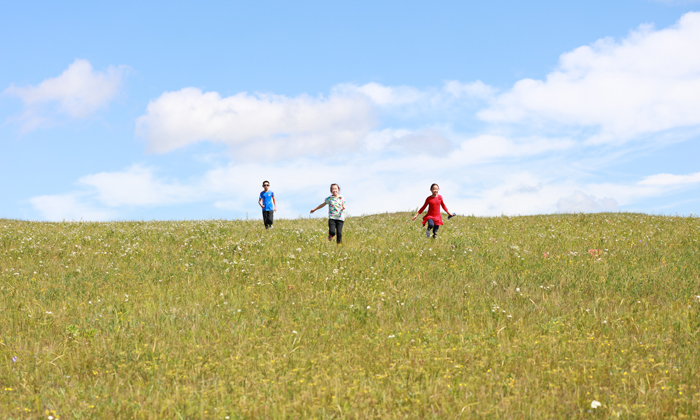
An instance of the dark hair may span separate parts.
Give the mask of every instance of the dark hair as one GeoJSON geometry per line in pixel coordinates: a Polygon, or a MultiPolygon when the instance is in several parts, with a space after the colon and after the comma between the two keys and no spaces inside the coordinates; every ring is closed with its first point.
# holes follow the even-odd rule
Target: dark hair
{"type": "Polygon", "coordinates": [[[340,193],[341,188],[340,187],[337,183],[332,183],[330,186],[330,190],[332,193],[332,188],[333,186],[337,186],[340,193]]]}
{"type": "Polygon", "coordinates": [[[269,181],[265,180],[264,182],[263,180],[263,187],[265,183],[269,184],[269,181]]]}
{"type": "Polygon", "coordinates": [[[439,189],[439,185],[437,183],[433,183],[430,188],[431,192],[433,190],[431,189],[435,186],[438,186],[439,189]]]}

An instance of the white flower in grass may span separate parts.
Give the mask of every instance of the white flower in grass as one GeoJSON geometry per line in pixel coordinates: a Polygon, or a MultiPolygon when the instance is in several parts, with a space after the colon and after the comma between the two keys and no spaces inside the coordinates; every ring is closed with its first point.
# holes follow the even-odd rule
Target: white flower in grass
{"type": "Polygon", "coordinates": [[[591,403],[591,408],[596,409],[602,405],[599,401],[595,400],[594,399],[591,403]]]}

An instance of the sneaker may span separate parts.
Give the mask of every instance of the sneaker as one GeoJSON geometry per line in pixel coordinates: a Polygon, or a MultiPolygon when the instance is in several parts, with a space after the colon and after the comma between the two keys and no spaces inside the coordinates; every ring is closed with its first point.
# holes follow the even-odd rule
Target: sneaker
{"type": "Polygon", "coordinates": [[[456,216],[456,213],[454,213],[449,215],[448,216],[448,220],[451,219],[451,218],[456,216]]]}
{"type": "Polygon", "coordinates": [[[329,241],[332,241],[333,237],[333,235],[329,235],[328,238],[329,241]]]}
{"type": "Polygon", "coordinates": [[[437,238],[437,235],[435,234],[433,234],[432,238],[435,239],[437,238]]]}

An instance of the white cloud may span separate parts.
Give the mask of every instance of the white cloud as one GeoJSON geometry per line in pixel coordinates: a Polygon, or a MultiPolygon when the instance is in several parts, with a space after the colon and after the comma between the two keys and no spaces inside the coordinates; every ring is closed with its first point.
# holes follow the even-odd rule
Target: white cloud
{"type": "Polygon", "coordinates": [[[700,49],[697,44],[700,39],[700,13],[691,12],[684,15],[676,25],[662,30],[654,30],[645,24],[619,43],[606,37],[589,46],[583,46],[561,56],[558,68],[543,80],[525,79],[517,82],[511,90],[497,97],[490,107],[478,113],[479,117],[491,123],[508,122],[547,122],[556,124],[599,127],[601,131],[594,141],[626,140],[638,135],[700,124],[700,49]]]}
{"type": "Polygon", "coordinates": [[[98,208],[93,204],[89,200],[77,193],[72,193],[68,194],[48,195],[34,197],[29,200],[33,206],[45,220],[54,221],[70,220],[71,221],[104,221],[113,219],[117,217],[117,213],[108,209],[98,208]]]}
{"type": "Polygon", "coordinates": [[[137,119],[137,133],[147,139],[150,150],[159,153],[163,153],[204,140],[223,143],[232,146],[243,155],[273,158],[286,158],[303,155],[324,155],[358,147],[366,135],[376,123],[371,104],[364,96],[356,95],[348,96],[332,95],[327,98],[302,95],[292,98],[280,95],[240,93],[229,97],[222,97],[216,92],[204,92],[195,88],[186,88],[176,92],[166,92],[148,105],[146,114],[137,119]]]}
{"type": "Polygon", "coordinates": [[[332,90],[335,94],[346,95],[351,95],[356,93],[360,93],[367,96],[375,104],[381,106],[393,106],[410,104],[425,100],[429,94],[418,89],[407,86],[387,86],[376,83],[369,83],[364,85],[342,84],[335,86],[332,90]]]}
{"type": "Polygon", "coordinates": [[[560,198],[557,203],[557,210],[562,213],[581,213],[606,212],[614,212],[619,211],[619,206],[617,202],[614,198],[606,197],[600,199],[577,190],[569,196],[560,198]]]}
{"type": "Polygon", "coordinates": [[[452,159],[464,164],[481,164],[506,159],[520,158],[521,159],[538,155],[548,152],[567,150],[574,146],[575,142],[569,139],[550,139],[539,137],[516,139],[512,139],[504,136],[494,135],[481,135],[476,137],[468,139],[462,142],[458,151],[453,154],[452,159]]]}
{"type": "MultiPolygon", "coordinates": [[[[416,137],[436,139],[440,146],[435,148],[447,153],[449,140],[440,138],[435,128],[419,124],[428,115],[439,115],[450,123],[455,113],[460,113],[464,103],[474,107],[474,100],[482,101],[493,96],[495,90],[479,81],[467,84],[449,80],[442,89],[430,88],[422,90],[407,86],[387,86],[376,83],[357,84],[340,84],[331,88],[328,97],[303,95],[292,97],[262,93],[250,94],[243,92],[225,98],[216,92],[205,92],[192,87],[173,92],[167,92],[149,103],[145,114],[138,118],[136,133],[146,139],[150,151],[164,153],[198,142],[205,141],[227,144],[240,156],[254,157],[263,155],[268,159],[286,159],[304,156],[324,156],[350,151],[379,150],[390,143],[408,145],[416,137]],[[378,131],[373,130],[381,123],[380,117],[388,117],[407,122],[411,129],[387,127],[378,131]]],[[[402,148],[413,151],[412,145],[402,148]]]]}
{"type": "Polygon", "coordinates": [[[700,183],[700,172],[687,175],[659,174],[649,176],[640,181],[638,185],[663,186],[683,186],[683,185],[700,183]]]}
{"type": "MultiPolygon", "coordinates": [[[[635,183],[586,183],[574,178],[560,176],[567,171],[556,166],[557,156],[524,164],[521,160],[503,161],[498,162],[493,154],[477,156],[455,151],[446,156],[414,155],[371,156],[355,155],[344,161],[324,160],[320,161],[304,158],[288,160],[274,165],[252,162],[215,168],[187,180],[157,177],[154,169],[134,166],[118,172],[89,175],[79,179],[80,190],[60,195],[36,197],[30,201],[41,215],[48,220],[104,220],[131,213],[136,209],[164,207],[195,203],[240,215],[247,212],[251,218],[260,218],[257,200],[263,180],[269,180],[276,195],[278,207],[277,217],[291,218],[308,215],[308,210],[316,206],[327,196],[330,183],[339,182],[348,201],[348,211],[352,216],[417,209],[429,193],[430,183],[438,182],[449,209],[458,213],[485,216],[612,211],[617,211],[623,206],[633,206],[648,199],[666,196],[698,185],[700,174],[678,175],[660,174],[647,177],[635,183]]],[[[532,146],[520,146],[516,153],[526,153],[532,146]]],[[[514,153],[507,146],[502,153],[514,153]]],[[[181,217],[193,217],[184,212],[181,217]]],[[[506,144],[513,141],[498,139],[506,144]]]]}
{"type": "Polygon", "coordinates": [[[123,78],[130,68],[126,66],[109,66],[105,72],[95,71],[89,61],[77,58],[60,76],[47,79],[36,86],[19,87],[12,84],[5,90],[4,94],[18,97],[24,102],[27,109],[20,119],[23,123],[25,130],[29,130],[47,119],[49,114],[54,111],[75,118],[83,118],[106,106],[119,92],[123,78]]]}
{"type": "Polygon", "coordinates": [[[94,195],[96,200],[109,207],[132,206],[151,206],[196,201],[203,193],[201,189],[190,186],[183,186],[178,183],[160,179],[155,179],[152,169],[143,167],[139,165],[134,165],[125,171],[117,172],[105,172],[84,176],[78,180],[79,184],[91,187],[91,191],[94,195]]]}
{"type": "Polygon", "coordinates": [[[492,99],[496,93],[496,89],[485,84],[479,80],[469,83],[464,83],[457,81],[449,81],[445,83],[444,90],[454,96],[458,98],[492,99]]]}

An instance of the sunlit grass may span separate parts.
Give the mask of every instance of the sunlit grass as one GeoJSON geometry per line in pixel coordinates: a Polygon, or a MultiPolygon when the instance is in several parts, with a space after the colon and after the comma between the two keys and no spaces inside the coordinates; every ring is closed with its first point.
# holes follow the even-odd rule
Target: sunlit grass
{"type": "Polygon", "coordinates": [[[700,417],[700,219],[629,214],[568,215],[486,218],[458,217],[446,222],[436,240],[426,240],[418,222],[405,213],[348,218],[342,247],[328,242],[325,219],[276,220],[274,230],[265,231],[262,222],[228,221],[76,223],[43,223],[0,220],[0,412],[3,418],[425,418],[683,418],[700,417]],[[591,409],[594,399],[603,405],[591,409]]]}

